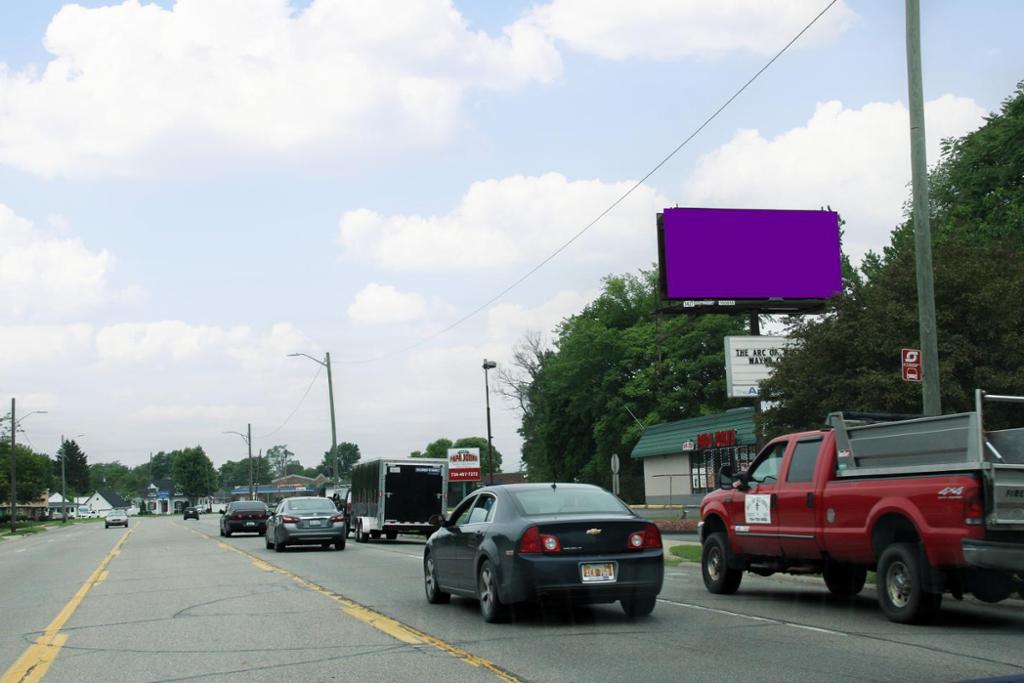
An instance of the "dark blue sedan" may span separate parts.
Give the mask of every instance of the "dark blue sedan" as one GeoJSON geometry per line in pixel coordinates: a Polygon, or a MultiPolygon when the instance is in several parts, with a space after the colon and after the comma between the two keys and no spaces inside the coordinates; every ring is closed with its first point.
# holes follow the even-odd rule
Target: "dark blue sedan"
{"type": "Polygon", "coordinates": [[[463,499],[448,518],[437,518],[440,527],[428,540],[423,557],[426,599],[433,604],[448,602],[452,594],[477,599],[485,622],[503,621],[511,604],[553,598],[567,598],[575,604],[620,602],[627,615],[635,617],[650,615],[663,584],[664,565],[661,536],[655,525],[639,517],[613,494],[595,486],[580,484],[519,484],[484,487],[463,499]]]}

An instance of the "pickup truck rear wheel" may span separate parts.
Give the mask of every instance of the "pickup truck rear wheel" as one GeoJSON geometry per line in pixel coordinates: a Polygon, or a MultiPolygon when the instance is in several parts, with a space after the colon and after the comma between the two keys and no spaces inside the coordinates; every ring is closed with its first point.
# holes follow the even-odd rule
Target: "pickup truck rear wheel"
{"type": "Polygon", "coordinates": [[[703,580],[708,591],[713,594],[732,594],[737,591],[742,579],[742,570],[729,568],[730,553],[726,534],[722,532],[717,532],[709,535],[703,543],[701,562],[703,580]]]}
{"type": "Polygon", "coordinates": [[[882,553],[878,566],[878,598],[881,609],[890,620],[899,623],[912,623],[926,621],[938,611],[942,598],[941,594],[926,592],[923,588],[923,577],[928,568],[922,552],[916,544],[898,543],[888,546],[882,553]]]}
{"type": "Polygon", "coordinates": [[[860,593],[866,581],[867,569],[862,566],[836,562],[830,562],[824,567],[823,576],[826,586],[831,593],[839,597],[851,597],[860,593]]]}

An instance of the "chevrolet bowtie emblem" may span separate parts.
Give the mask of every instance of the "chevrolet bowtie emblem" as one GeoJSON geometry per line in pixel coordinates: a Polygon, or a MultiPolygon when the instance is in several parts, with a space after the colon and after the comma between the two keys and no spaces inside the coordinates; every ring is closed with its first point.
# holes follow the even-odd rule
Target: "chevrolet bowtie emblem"
{"type": "Polygon", "coordinates": [[[587,534],[590,535],[594,536],[598,535],[602,533],[602,529],[598,528],[591,528],[586,531],[587,534]]]}

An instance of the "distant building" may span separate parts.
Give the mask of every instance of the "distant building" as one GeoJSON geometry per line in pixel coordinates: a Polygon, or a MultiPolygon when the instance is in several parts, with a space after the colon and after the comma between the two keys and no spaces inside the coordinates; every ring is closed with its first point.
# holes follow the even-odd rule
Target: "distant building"
{"type": "Polygon", "coordinates": [[[99,489],[87,498],[84,504],[91,512],[103,517],[113,509],[128,509],[129,503],[115,491],[111,489],[99,489]]]}
{"type": "Polygon", "coordinates": [[[151,514],[165,515],[170,514],[181,514],[188,505],[188,499],[178,489],[172,479],[161,479],[154,481],[147,486],[142,493],[141,502],[151,514]]]}

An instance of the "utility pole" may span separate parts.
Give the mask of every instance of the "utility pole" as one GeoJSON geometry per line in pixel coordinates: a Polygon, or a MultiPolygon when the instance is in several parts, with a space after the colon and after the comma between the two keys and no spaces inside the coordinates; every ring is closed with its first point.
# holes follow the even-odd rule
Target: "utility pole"
{"type": "Polygon", "coordinates": [[[63,434],[61,436],[61,470],[62,492],[62,509],[63,507],[62,523],[66,524],[68,516],[67,515],[66,479],[65,468],[66,453],[65,444],[65,438],[63,434]]]}
{"type": "Polygon", "coordinates": [[[326,351],[324,364],[326,365],[328,382],[332,439],[332,446],[333,480],[336,493],[339,485],[339,475],[335,413],[333,394],[333,386],[330,353],[326,351]]]}
{"type": "Polygon", "coordinates": [[[920,32],[920,0],[905,0],[906,16],[906,42],[909,100],[913,199],[913,212],[920,343],[922,354],[922,381],[923,415],[928,416],[941,415],[940,386],[930,224],[930,209],[925,138],[920,32]]]}
{"type": "Polygon", "coordinates": [[[13,535],[16,530],[16,443],[15,397],[11,398],[11,429],[10,444],[11,442],[10,459],[10,530],[13,535]]]}
{"type": "Polygon", "coordinates": [[[249,476],[249,488],[250,500],[255,500],[254,491],[254,479],[253,464],[251,448],[251,423],[247,423],[247,435],[246,439],[248,450],[249,476]]]}

